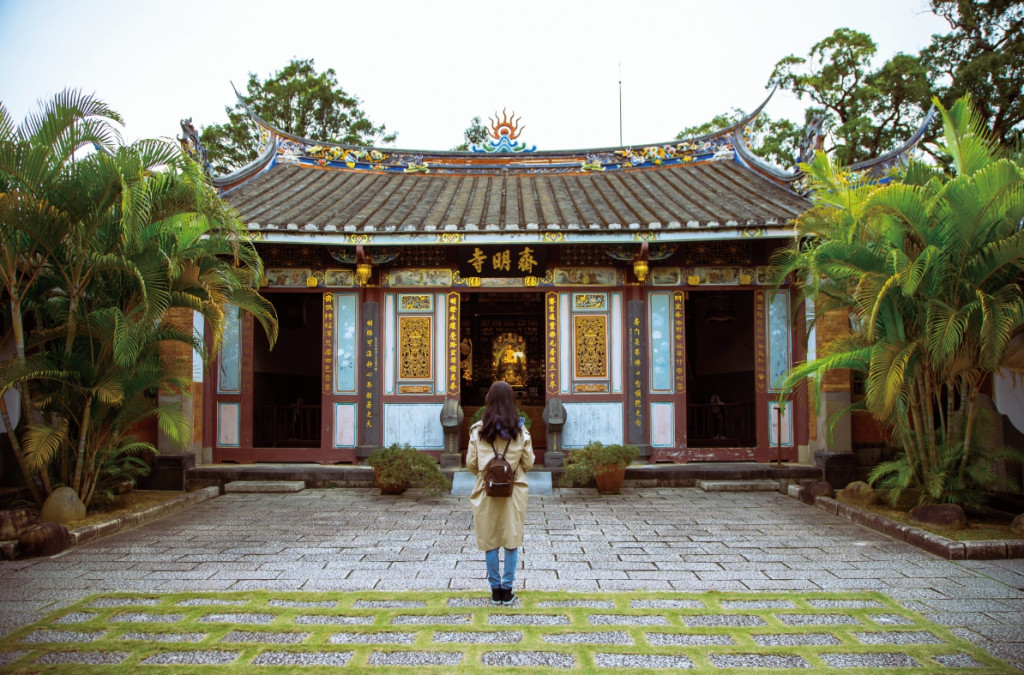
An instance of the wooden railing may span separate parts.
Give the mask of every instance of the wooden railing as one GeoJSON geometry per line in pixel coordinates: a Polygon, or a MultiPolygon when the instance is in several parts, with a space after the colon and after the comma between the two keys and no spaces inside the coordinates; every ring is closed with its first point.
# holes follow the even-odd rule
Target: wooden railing
{"type": "Polygon", "coordinates": [[[733,446],[746,447],[756,445],[756,428],[754,403],[726,403],[708,404],[691,404],[687,405],[688,419],[688,445],[697,447],[720,446],[733,446]]]}
{"type": "Polygon", "coordinates": [[[320,447],[321,421],[321,405],[281,404],[256,405],[254,425],[254,444],[258,447],[320,447]]]}

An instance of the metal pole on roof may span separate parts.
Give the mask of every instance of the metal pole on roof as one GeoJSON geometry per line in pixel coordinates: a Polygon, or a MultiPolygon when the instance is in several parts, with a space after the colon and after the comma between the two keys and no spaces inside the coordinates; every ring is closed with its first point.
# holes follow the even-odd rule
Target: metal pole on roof
{"type": "Polygon", "coordinates": [[[622,125],[622,87],[621,64],[621,59],[618,64],[619,66],[619,79],[618,83],[619,87],[619,144],[620,148],[623,144],[622,125]]]}

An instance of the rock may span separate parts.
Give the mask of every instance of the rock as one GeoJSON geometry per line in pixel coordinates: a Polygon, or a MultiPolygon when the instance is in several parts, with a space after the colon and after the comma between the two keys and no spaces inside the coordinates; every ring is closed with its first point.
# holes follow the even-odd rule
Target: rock
{"type": "Polygon", "coordinates": [[[85,518],[86,514],[86,508],[75,491],[68,487],[61,487],[51,493],[44,502],[39,521],[62,524],[85,518]]]}
{"type": "Polygon", "coordinates": [[[834,493],[832,486],[828,481],[817,481],[802,488],[800,492],[800,500],[809,504],[813,504],[816,498],[819,496],[833,497],[834,493]]]}
{"type": "Polygon", "coordinates": [[[921,495],[920,490],[913,488],[908,488],[901,491],[898,498],[894,501],[891,497],[893,493],[888,494],[886,501],[895,508],[901,510],[909,510],[919,504],[921,495]]]}
{"type": "Polygon", "coordinates": [[[65,550],[70,542],[70,533],[64,525],[51,522],[44,522],[33,526],[21,533],[18,540],[18,549],[20,557],[50,556],[65,550]]]}
{"type": "Polygon", "coordinates": [[[916,507],[910,511],[909,516],[911,522],[917,524],[931,525],[942,528],[956,530],[963,529],[966,525],[966,517],[961,507],[954,504],[929,504],[916,507]]]}
{"type": "Polygon", "coordinates": [[[0,540],[10,540],[17,539],[20,533],[29,527],[35,524],[39,521],[39,513],[35,508],[27,507],[12,509],[0,511],[0,540]]]}
{"type": "Polygon", "coordinates": [[[1020,534],[1024,534],[1024,514],[1020,514],[1014,518],[1010,526],[1012,532],[1020,534]]]}
{"type": "Polygon", "coordinates": [[[879,496],[871,486],[862,481],[854,481],[841,490],[836,493],[836,499],[842,502],[854,505],[873,505],[879,503],[879,496]]]}

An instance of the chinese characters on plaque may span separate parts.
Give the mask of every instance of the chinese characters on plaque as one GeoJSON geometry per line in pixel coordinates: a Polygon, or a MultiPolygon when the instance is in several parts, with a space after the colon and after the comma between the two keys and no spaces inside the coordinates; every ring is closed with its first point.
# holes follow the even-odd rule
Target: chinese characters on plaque
{"type": "Polygon", "coordinates": [[[459,273],[462,278],[529,277],[545,276],[546,270],[546,260],[542,247],[527,245],[492,245],[459,248],[459,273]]]}

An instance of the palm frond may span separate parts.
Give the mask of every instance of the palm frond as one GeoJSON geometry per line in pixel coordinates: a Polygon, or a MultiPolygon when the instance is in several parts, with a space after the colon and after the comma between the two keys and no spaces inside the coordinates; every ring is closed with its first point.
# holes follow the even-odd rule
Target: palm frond
{"type": "Polygon", "coordinates": [[[27,465],[33,470],[41,470],[50,464],[61,450],[67,445],[69,424],[67,419],[63,419],[57,427],[42,425],[31,425],[24,437],[24,455],[27,465]]]}
{"type": "Polygon", "coordinates": [[[942,149],[949,154],[953,161],[957,174],[962,175],[970,175],[982,168],[998,156],[999,146],[995,136],[987,127],[985,119],[979,110],[973,106],[969,95],[956,101],[949,110],[945,109],[937,97],[932,100],[939,110],[943,123],[944,141],[941,145],[942,149]]]}

